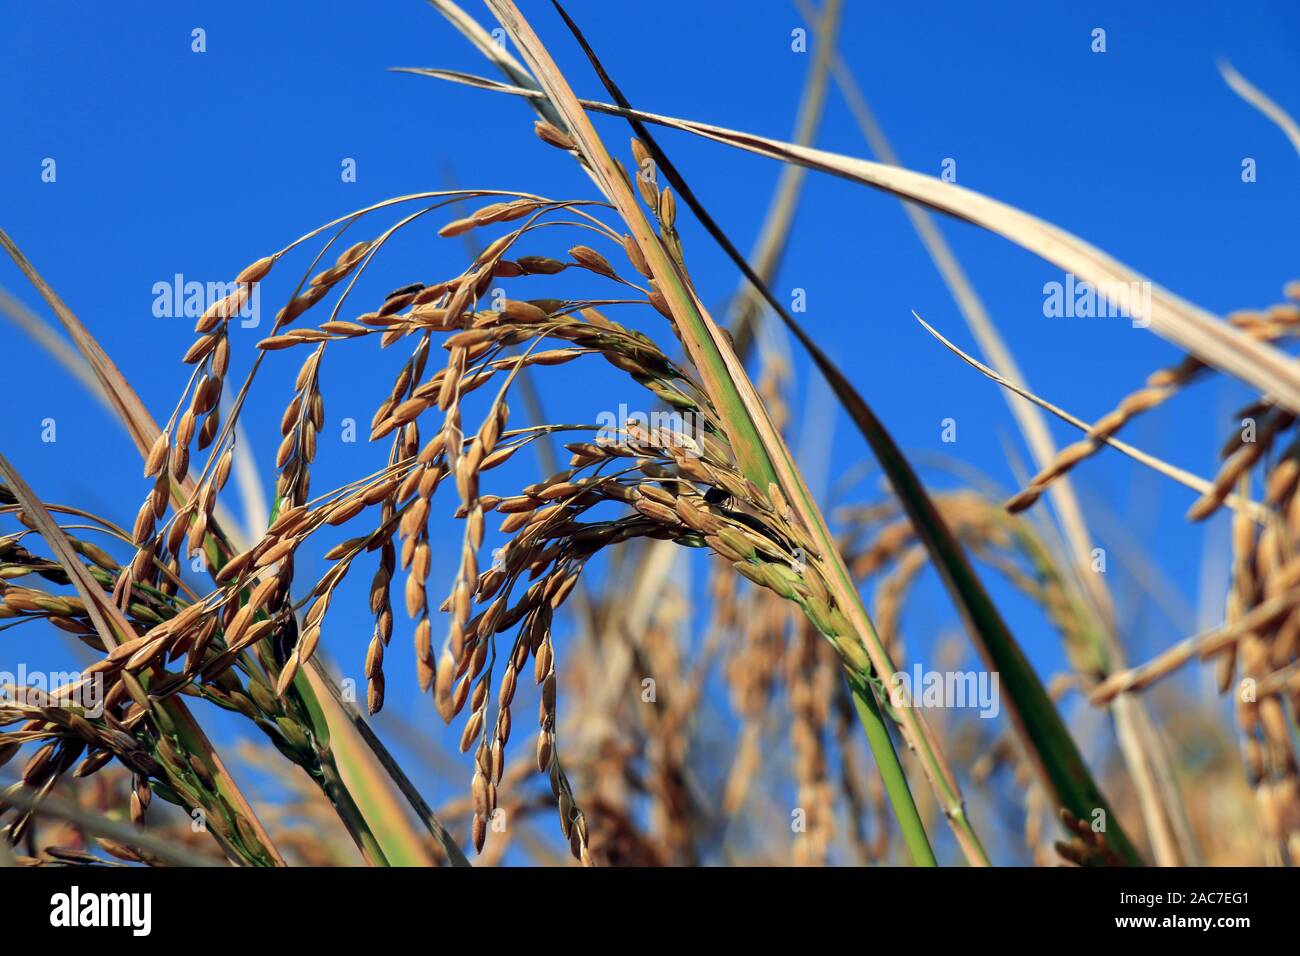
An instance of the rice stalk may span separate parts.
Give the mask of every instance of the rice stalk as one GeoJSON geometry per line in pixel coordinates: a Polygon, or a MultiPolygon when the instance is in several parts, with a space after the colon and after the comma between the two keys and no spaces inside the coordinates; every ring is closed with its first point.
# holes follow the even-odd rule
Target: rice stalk
{"type": "MultiPolygon", "coordinates": [[[[210,867],[220,865],[209,858],[185,849],[169,839],[163,838],[134,826],[83,809],[58,797],[36,794],[22,787],[6,789],[3,799],[6,804],[44,816],[73,823],[79,830],[131,848],[145,851],[164,864],[189,867],[210,867]]],[[[7,841],[0,840],[0,848],[9,849],[7,841]]]]}
{"type": "MultiPolygon", "coordinates": [[[[776,191],[770,201],[757,239],[747,261],[752,263],[753,273],[766,284],[770,284],[779,266],[790,238],[794,218],[806,173],[803,167],[788,164],[781,171],[776,191]]],[[[827,0],[815,24],[818,41],[801,96],[798,115],[792,141],[805,146],[811,144],[821,123],[832,66],[837,61],[836,45],[842,3],[838,0],[827,0]]],[[[763,306],[760,293],[746,277],[739,284],[730,309],[730,329],[737,355],[743,359],[747,356],[750,338],[755,334],[763,306]]]]}
{"type": "MultiPolygon", "coordinates": [[[[860,641],[866,641],[866,655],[852,665],[862,675],[868,657],[878,673],[890,673],[869,621],[835,551],[830,533],[807,492],[780,437],[773,428],[731,346],[689,288],[680,268],[650,229],[632,195],[630,183],[609,156],[557,68],[513,3],[492,1],[489,5],[525,55],[533,72],[563,116],[588,166],[627,224],[674,319],[674,327],[700,373],[705,392],[713,398],[746,478],[760,489],[779,490],[821,544],[833,571],[829,587],[860,641]]],[[[955,783],[925,725],[912,708],[906,708],[901,722],[921,756],[933,786],[939,787],[960,845],[974,863],[987,860],[966,818],[955,783]]],[[[861,711],[890,789],[914,853],[924,854],[925,840],[899,768],[883,724],[876,719],[876,698],[860,687],[861,711]]],[[[842,652],[850,662],[863,646],[847,643],[848,634],[839,634],[842,652]]]]}
{"type": "MultiPolygon", "coordinates": [[[[147,464],[147,471],[162,472],[150,507],[156,513],[168,494],[180,508],[188,509],[199,493],[185,468],[176,469],[180,457],[133,390],[97,342],[4,231],[0,229],[0,244],[42,295],[71,336],[147,464]],[[154,463],[160,453],[167,455],[169,467],[165,471],[154,463]]],[[[355,836],[377,860],[385,856],[372,836],[354,796],[342,783],[327,745],[297,748],[297,757],[305,769],[330,792],[331,800],[347,817],[355,836]]],[[[194,536],[193,547],[203,549],[211,574],[219,574],[226,558],[236,550],[220,529],[229,520],[215,494],[208,494],[201,534],[194,536]]],[[[295,683],[300,709],[298,716],[307,720],[313,739],[322,744],[331,740],[327,710],[345,714],[340,700],[318,699],[305,677],[295,683]]],[[[453,862],[466,864],[462,855],[424,805],[422,818],[431,826],[453,862]]],[[[205,361],[219,370],[224,363],[220,343],[213,339],[205,361]]],[[[210,410],[206,421],[215,422],[219,395],[210,388],[203,400],[210,410]]],[[[399,860],[409,859],[406,845],[390,842],[390,851],[399,860]]],[[[225,471],[228,476],[234,452],[231,448],[225,457],[225,471]]],[[[414,788],[406,781],[397,785],[410,796],[414,788]]],[[[232,315],[237,311],[224,302],[217,305],[232,315]]],[[[372,808],[372,817],[383,819],[382,810],[372,808]]],[[[373,736],[368,744],[382,746],[373,736]]],[[[195,390],[195,408],[201,393],[195,390]]],[[[352,742],[344,741],[345,754],[352,742]]],[[[139,521],[147,516],[143,508],[139,521]]],[[[273,731],[273,740],[282,730],[273,731]]],[[[209,383],[220,381],[216,376],[209,383]]]]}
{"type": "MultiPolygon", "coordinates": [[[[1143,793],[1142,806],[1158,865],[1176,865],[1195,856],[1173,777],[1142,702],[1121,697],[1112,708],[1131,775],[1143,793]],[[1155,793],[1156,784],[1147,782],[1153,776],[1162,792],[1155,793]]],[[[984,354],[1003,377],[1022,383],[1025,379],[961,265],[927,210],[905,200],[902,206],[984,354]]],[[[1115,668],[1125,666],[1124,650],[1115,637],[1113,608],[1107,588],[1086,568],[1091,539],[1072,485],[1064,480],[1051,488],[1053,503],[1074,558],[1072,575],[1077,587],[1095,604],[1099,623],[1095,638],[1105,644],[1105,654],[1115,668]]],[[[848,67],[835,56],[834,77],[874,155],[885,164],[903,166],[869,108],[848,67]]],[[[1008,406],[1040,470],[1056,456],[1056,449],[1043,416],[1030,405],[1014,401],[1007,397],[1008,406]]],[[[796,5],[810,25],[814,20],[807,0],[796,0],[796,5]]]]}
{"type": "MultiPolygon", "coordinates": [[[[629,119],[635,131],[644,138],[650,152],[701,221],[810,354],[882,464],[933,554],[943,577],[987,660],[1009,662],[1013,677],[1008,686],[1013,693],[1012,711],[1018,726],[1026,727],[1021,711],[1030,710],[1043,715],[1054,711],[1044,704],[1045,694],[956,543],[899,449],[863,399],[771,293],[702,206],[641,123],[629,119]]],[[[1099,805],[1108,809],[1059,719],[1038,738],[1028,737],[1042,769],[1063,804],[1079,818],[1099,805]]],[[[606,74],[574,24],[559,8],[610,93],[624,110],[631,107],[606,74]]],[[[1111,837],[1131,862],[1136,860],[1121,830],[1111,837]]]]}
{"type": "MultiPolygon", "coordinates": [[[[967,364],[1008,390],[1043,408],[1089,435],[1088,439],[1065,448],[1047,468],[1032,480],[1025,490],[1008,501],[1007,508],[1012,514],[1023,511],[1059,476],[1065,473],[1102,446],[1109,446],[1154,471],[1198,493],[1203,498],[1214,494],[1215,484],[1156,457],[1112,436],[1113,428],[1102,423],[1091,425],[1013,382],[963,351],[914,313],[914,317],[930,334],[967,364]]],[[[1220,502],[1258,523],[1264,523],[1268,509],[1246,496],[1238,494],[1221,497],[1220,502]]]]}
{"type": "Polygon", "coordinates": [[[1300,125],[1280,106],[1246,79],[1225,59],[1219,59],[1218,66],[1225,81],[1235,93],[1277,125],[1286,136],[1296,150],[1300,154],[1300,125]]]}
{"type": "MultiPolygon", "coordinates": [[[[148,715],[158,730],[156,758],[139,764],[142,773],[158,774],[189,810],[204,810],[213,826],[210,831],[233,857],[247,864],[284,864],[239,788],[224,767],[219,756],[181,700],[151,702],[145,682],[129,676],[123,682],[141,717],[148,715]]],[[[66,538],[13,466],[0,454],[0,476],[56,555],[80,594],[86,612],[108,651],[133,640],[134,630],[115,604],[105,598],[101,589],[85,570],[66,538]]],[[[25,771],[24,782],[48,788],[79,754],[80,747],[58,748],[52,742],[25,771]]],[[[41,708],[41,719],[58,725],[66,718],[56,710],[41,708]]],[[[89,730],[83,719],[76,729],[83,733],[89,730]]]]}

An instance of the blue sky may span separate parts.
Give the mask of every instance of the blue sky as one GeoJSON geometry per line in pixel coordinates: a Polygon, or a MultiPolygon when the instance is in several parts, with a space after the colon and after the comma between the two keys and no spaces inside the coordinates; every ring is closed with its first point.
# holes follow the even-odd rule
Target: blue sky
{"type": "MultiPolygon", "coordinates": [[[[591,186],[570,160],[531,135],[531,113],[517,100],[387,71],[390,66],[438,66],[488,73],[477,53],[422,2],[73,4],[56,0],[0,12],[0,222],[88,326],[159,418],[168,416],[186,379],[179,359],[193,338],[191,321],[153,316],[154,284],[174,277],[218,282],[319,224],[386,196],[458,185],[588,198],[591,186]],[[206,53],[191,52],[192,29],[206,30],[206,53]],[[356,160],[356,182],[340,179],[344,159],[356,160]],[[41,181],[45,159],[57,162],[57,181],[41,181]]],[[[958,182],[1042,217],[1090,241],[1174,292],[1218,313],[1280,301],[1282,283],[1300,275],[1300,160],[1278,130],[1226,88],[1214,65],[1220,55],[1293,112],[1300,111],[1300,8],[1292,3],[1116,3],[868,4],[847,2],[839,46],[905,165],[933,175],[954,158],[958,182]],[[1107,52],[1090,52],[1091,30],[1106,29],[1107,52]],[[1257,182],[1241,182],[1244,157],[1257,161],[1257,182]]],[[[895,199],[843,181],[810,175],[777,291],[807,290],[807,327],[843,367],[904,448],[923,461],[950,457],[1012,489],[1025,454],[999,390],[957,361],[914,324],[912,309],[966,348],[971,337],[895,199]],[[940,443],[940,422],[957,418],[958,443],[940,443]]],[[[788,139],[810,57],[790,51],[790,30],[804,25],[789,2],[654,4],[573,1],[567,6],[633,103],[653,110],[788,139]]],[[[941,226],[1035,390],[1089,421],[1098,417],[1178,352],[1123,320],[1043,318],[1043,285],[1061,273],[998,237],[947,219],[941,226]]],[[[0,325],[7,408],[0,420],[0,446],[46,499],[81,503],[128,524],[145,489],[127,437],[57,366],[11,326],[0,325]],[[57,442],[41,441],[45,418],[57,421],[57,442]]],[[[1196,606],[1206,529],[1183,522],[1191,494],[1107,454],[1076,472],[1098,543],[1112,551],[1140,543],[1191,607],[1196,606]]],[[[780,169],[775,163],[667,132],[660,139],[711,211],[743,248],[753,241],[780,169]]],[[[1139,446],[1207,477],[1247,391],[1219,378],[1194,388],[1127,434],[1139,446]]],[[[338,348],[326,373],[327,419],[366,422],[391,379],[394,357],[338,348]]],[[[554,418],[585,421],[633,394],[609,376],[560,370],[539,380],[554,418]]],[[[424,231],[383,259],[370,293],[456,272],[465,251],[424,231]]],[[[1107,570],[1134,658],[1146,657],[1180,635],[1114,560],[1107,570]]],[[[296,360],[270,361],[244,417],[255,449],[269,462],[296,360]]],[[[682,212],[686,258],[705,300],[721,310],[736,281],[732,267],[682,212]]],[[[522,5],[581,95],[604,95],[548,3],[522,5]]],[[[808,464],[836,479],[868,454],[847,421],[815,409],[803,428],[833,432],[833,457],[808,464]]],[[[1037,615],[1000,591],[1018,635],[1045,672],[1063,666],[1054,636],[1037,615]]],[[[318,489],[379,466],[385,451],[360,445],[323,446],[318,489]]],[[[355,672],[370,631],[366,614],[336,604],[330,654],[355,672]]],[[[870,156],[841,97],[832,90],[818,147],[870,156]]],[[[906,621],[918,650],[954,617],[932,581],[906,621]]],[[[432,724],[433,711],[410,690],[409,660],[394,652],[389,705],[432,724]]],[[[7,261],[0,283],[44,316],[44,306],[7,261]]],[[[605,117],[597,126],[626,157],[627,128],[605,117]]],[[[236,336],[236,369],[245,369],[259,331],[236,336]]],[[[289,270],[268,281],[264,296],[286,295],[289,270]]],[[[938,487],[955,483],[943,470],[929,470],[938,487]]],[[[433,570],[447,579],[455,548],[433,570]]],[[[1076,437],[1054,422],[1058,442],[1076,437]]]]}

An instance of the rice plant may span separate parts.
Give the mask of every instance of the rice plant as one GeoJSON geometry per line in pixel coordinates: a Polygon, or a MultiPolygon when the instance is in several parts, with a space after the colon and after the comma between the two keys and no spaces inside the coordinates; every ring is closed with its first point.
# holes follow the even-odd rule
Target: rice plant
{"type": "MultiPolygon", "coordinates": [[[[799,5],[818,39],[792,143],[637,108],[574,18],[487,0],[517,57],[451,0],[431,4],[483,57],[488,77],[424,65],[400,71],[468,87],[517,111],[520,141],[533,134],[585,173],[582,195],[544,195],[521,163],[517,183],[432,189],[366,204],[270,249],[237,250],[248,263],[198,316],[189,350],[157,374],[177,385],[171,407],[149,410],[91,333],[5,232],[0,242],[73,343],[61,353],[113,410],[139,455],[139,494],[130,502],[49,502],[0,454],[0,618],[14,648],[51,625],[90,655],[73,680],[43,689],[14,681],[0,697],[1,855],[20,865],[353,865],[825,863],[1117,865],[1290,862],[1300,850],[1300,789],[1293,738],[1300,676],[1299,374],[1284,349],[1300,324],[1300,288],[1287,286],[1285,302],[1217,318],[1058,227],[965,187],[901,168],[834,46],[842,4],[799,5]],[[1003,388],[1034,465],[1014,494],[955,466],[961,486],[939,490],[869,404],[870,391],[771,289],[807,174],[826,173],[900,197],[984,356],[967,355],[918,314],[913,321],[952,362],[951,389],[1003,388]],[[1031,391],[931,215],[958,216],[1036,253],[1113,300],[1135,286],[1148,291],[1137,319],[1186,355],[1090,422],[1031,391]],[[1231,514],[1231,580],[1223,623],[1132,665],[1105,579],[1086,570],[1092,535],[1071,478],[1093,456],[1126,454],[1193,500],[1187,520],[1231,514]],[[781,162],[785,171],[753,254],[741,253],[659,139],[665,129],[781,162]],[[1207,479],[1119,438],[1198,379],[1232,375],[1258,395],[1207,479]],[[777,328],[800,344],[884,481],[818,494],[792,450],[794,375],[777,328]],[[933,704],[905,624],[919,583],[933,569],[955,625],[932,643],[952,674],[970,649],[992,679],[991,724],[933,704]],[[1033,606],[1065,652],[1067,672],[1039,674],[992,596],[988,581],[1033,606]],[[830,81],[842,87],[878,163],[812,147],[830,81]],[[1160,691],[1164,679],[1197,660],[1208,662],[1237,722],[1160,691]],[[734,266],[739,288],[722,323],[708,309],[691,264],[716,245],[734,266]],[[547,396],[588,381],[602,408],[651,408],[654,413],[569,423],[546,414],[547,396]],[[361,427],[364,456],[324,440],[331,405],[368,390],[380,395],[361,427]],[[547,48],[576,42],[606,98],[581,100],[547,48]],[[1102,761],[1062,705],[1072,695],[1115,732],[1115,752],[1102,761]],[[395,752],[446,744],[466,756],[428,758],[454,786],[439,806],[427,794],[428,769],[395,752]],[[419,718],[384,713],[393,670],[420,688],[419,718]],[[260,527],[242,527],[252,508],[238,478],[249,470],[274,487],[260,527]],[[278,295],[274,321],[252,341],[238,328],[248,303],[278,295]],[[361,649],[329,611],[362,603],[368,625],[361,649]],[[245,420],[268,405],[283,409],[274,443],[245,420]],[[1043,413],[1068,422],[1082,437],[1058,450],[1043,413]],[[1248,821],[1224,834],[1211,803],[1229,802],[1248,821]],[[369,371],[360,383],[331,374],[341,352],[369,371]],[[395,251],[410,242],[433,267],[412,273],[395,251]],[[1197,768],[1184,766],[1191,739],[1202,747],[1197,768]]],[[[1297,139],[1287,114],[1225,65],[1230,85],[1297,139]]],[[[18,300],[4,297],[7,317],[44,329],[18,300]]]]}

